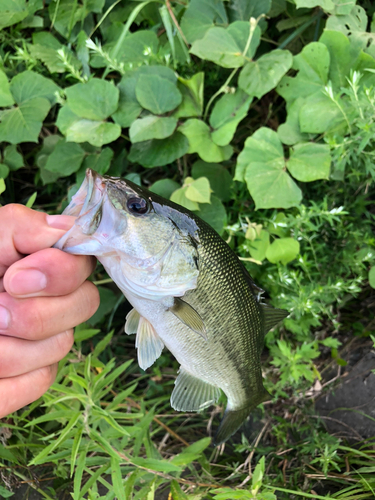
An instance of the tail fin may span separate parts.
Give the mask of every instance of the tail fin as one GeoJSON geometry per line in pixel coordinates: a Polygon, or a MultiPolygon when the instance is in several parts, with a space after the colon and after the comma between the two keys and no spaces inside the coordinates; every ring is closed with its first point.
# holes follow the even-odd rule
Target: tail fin
{"type": "Polygon", "coordinates": [[[240,409],[231,410],[227,408],[224,413],[223,418],[217,431],[213,443],[214,446],[218,446],[224,442],[233,434],[239,429],[249,415],[252,410],[261,403],[272,398],[272,397],[265,388],[261,396],[257,400],[255,405],[253,401],[250,405],[240,409]]]}

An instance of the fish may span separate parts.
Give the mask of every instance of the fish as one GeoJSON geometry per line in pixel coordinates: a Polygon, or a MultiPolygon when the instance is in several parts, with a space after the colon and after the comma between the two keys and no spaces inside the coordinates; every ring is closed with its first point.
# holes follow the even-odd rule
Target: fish
{"type": "Polygon", "coordinates": [[[74,225],[54,246],[71,254],[96,256],[133,308],[126,317],[125,334],[136,334],[137,360],[142,370],[150,367],[161,354],[165,346],[181,364],[171,396],[171,406],[177,411],[200,411],[216,403],[223,391],[227,399],[227,406],[213,442],[216,446],[226,441],[245,421],[251,412],[261,403],[272,398],[262,383],[261,356],[266,332],[288,315],[287,311],[271,307],[262,300],[263,290],[256,285],[248,272],[232,249],[212,227],[192,212],[126,179],[101,175],[88,168],[84,181],[63,213],[76,217],[74,225]]]}

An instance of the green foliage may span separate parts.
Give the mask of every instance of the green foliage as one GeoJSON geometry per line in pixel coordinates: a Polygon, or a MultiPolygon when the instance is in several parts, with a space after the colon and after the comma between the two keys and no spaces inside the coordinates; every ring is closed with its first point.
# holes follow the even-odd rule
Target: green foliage
{"type": "Polygon", "coordinates": [[[28,482],[46,498],[57,498],[64,487],[75,500],[86,498],[152,499],[170,493],[173,499],[234,498],[274,500],[294,497],[319,498],[310,466],[332,498],[373,498],[374,453],[370,445],[359,451],[341,446],[339,440],[329,437],[309,415],[311,409],[303,394],[317,384],[325,365],[345,365],[340,350],[352,332],[365,336],[372,319],[355,316],[353,321],[339,311],[360,294],[370,295],[375,285],[374,191],[375,109],[375,57],[373,9],[368,2],[333,0],[193,0],[181,2],[90,0],[82,3],[70,0],[43,3],[39,0],[0,0],[0,203],[17,202],[53,213],[60,213],[82,181],[87,167],[104,174],[125,177],[191,210],[217,230],[242,259],[257,283],[269,292],[272,303],[291,312],[281,328],[266,335],[269,358],[263,365],[266,384],[276,403],[263,406],[268,430],[255,447],[244,438],[223,455],[209,448],[204,413],[187,417],[170,411],[169,398],[177,365],[165,352],[147,374],[129,362],[135,356],[132,341],[123,337],[124,301],[100,266],[93,278],[98,285],[102,305],[88,323],[76,328],[74,349],[61,364],[57,382],[40,401],[15,414],[0,431],[0,473],[6,487],[0,486],[0,497],[9,498],[14,481],[28,482]],[[34,478],[44,474],[56,478],[45,486],[34,478]]]}

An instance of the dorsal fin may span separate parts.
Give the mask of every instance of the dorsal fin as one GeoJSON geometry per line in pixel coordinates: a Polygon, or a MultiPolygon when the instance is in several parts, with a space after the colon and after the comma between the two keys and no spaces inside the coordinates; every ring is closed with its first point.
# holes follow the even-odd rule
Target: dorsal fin
{"type": "Polygon", "coordinates": [[[259,299],[260,295],[264,293],[264,290],[257,285],[255,283],[253,279],[245,267],[243,267],[244,276],[253,293],[257,298],[259,302],[259,299]]]}
{"type": "Polygon", "coordinates": [[[289,315],[289,312],[285,310],[276,308],[270,305],[262,303],[260,305],[262,309],[263,313],[264,325],[264,333],[266,333],[272,328],[277,325],[280,321],[289,315]]]}

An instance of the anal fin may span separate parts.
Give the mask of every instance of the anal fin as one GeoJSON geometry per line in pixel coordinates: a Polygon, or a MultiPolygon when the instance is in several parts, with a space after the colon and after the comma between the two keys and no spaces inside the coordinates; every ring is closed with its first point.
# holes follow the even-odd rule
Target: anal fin
{"type": "Polygon", "coordinates": [[[184,368],[180,367],[179,374],[175,382],[175,386],[171,396],[171,406],[178,411],[199,411],[215,403],[220,395],[220,389],[208,383],[201,380],[187,372],[184,368]]]}
{"type": "Polygon", "coordinates": [[[204,323],[202,319],[198,313],[191,305],[179,298],[175,298],[174,305],[168,309],[173,313],[179,320],[192,330],[200,335],[207,341],[207,336],[206,329],[204,323]]]}

